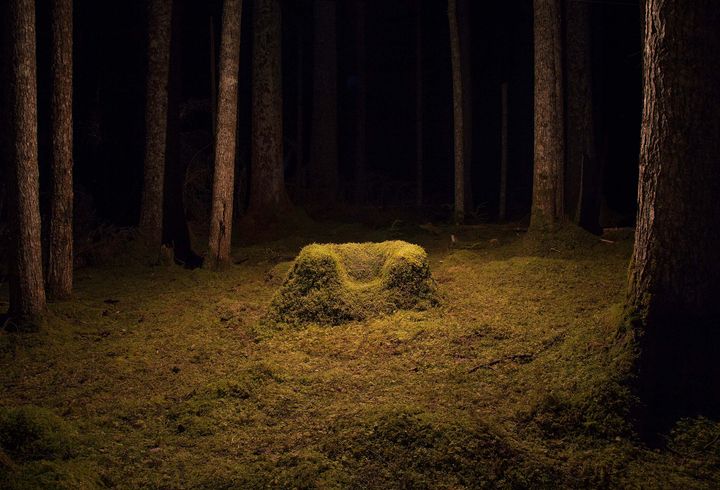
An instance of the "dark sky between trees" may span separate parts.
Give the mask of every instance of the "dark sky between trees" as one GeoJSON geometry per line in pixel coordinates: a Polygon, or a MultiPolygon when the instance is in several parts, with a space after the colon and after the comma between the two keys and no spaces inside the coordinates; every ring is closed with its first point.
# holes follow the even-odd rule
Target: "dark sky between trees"
{"type": "MultiPolygon", "coordinates": [[[[79,196],[93,204],[99,220],[121,225],[134,225],[138,221],[143,165],[147,22],[144,2],[99,2],[92,0],[75,0],[75,176],[79,196]]],[[[482,218],[493,219],[497,216],[500,151],[500,87],[503,80],[509,83],[509,147],[508,208],[511,219],[529,214],[532,187],[533,125],[532,2],[525,0],[471,2],[473,141],[472,177],[474,204],[482,218]]],[[[371,204],[406,205],[413,203],[415,152],[415,33],[418,3],[414,0],[368,0],[366,28],[367,74],[367,160],[371,204]]],[[[603,179],[606,226],[631,224],[634,219],[641,105],[640,17],[637,2],[592,2],[592,53],[599,154],[605,164],[603,179]]],[[[446,0],[423,0],[423,41],[425,204],[435,209],[453,202],[452,84],[446,0]]],[[[214,18],[215,50],[219,49],[221,2],[176,0],[181,30],[179,93],[182,135],[194,134],[184,151],[200,152],[211,139],[210,90],[210,17],[214,18]]],[[[283,103],[286,177],[291,196],[294,179],[298,76],[303,76],[308,136],[312,90],[312,2],[299,0],[283,2],[283,103]],[[302,70],[298,64],[298,42],[304,51],[302,70]]],[[[351,191],[355,103],[358,87],[355,53],[355,15],[350,2],[338,2],[338,123],[341,195],[349,199],[351,191]]],[[[240,167],[250,164],[250,106],[252,31],[252,2],[245,2],[241,42],[237,162],[240,167]]],[[[49,13],[44,8],[37,11],[41,179],[46,180],[49,91],[49,13]]]]}

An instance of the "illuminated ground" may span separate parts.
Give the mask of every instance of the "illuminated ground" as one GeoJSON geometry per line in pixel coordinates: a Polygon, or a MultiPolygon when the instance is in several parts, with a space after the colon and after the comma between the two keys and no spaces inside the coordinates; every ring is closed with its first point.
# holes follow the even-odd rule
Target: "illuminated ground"
{"type": "Polygon", "coordinates": [[[43,406],[69,423],[69,452],[43,462],[7,449],[0,453],[0,476],[32,486],[53,477],[71,487],[165,488],[346,487],[367,488],[592,486],[710,488],[720,480],[720,428],[705,420],[686,422],[667,449],[652,451],[636,443],[623,417],[625,394],[616,381],[629,356],[615,339],[631,243],[622,233],[602,241],[587,236],[571,243],[527,241],[511,226],[452,229],[396,227],[372,230],[350,225],[324,226],[305,236],[235,250],[237,264],[224,273],[133,265],[79,270],[75,301],[53,305],[51,322],[42,334],[0,334],[0,406],[43,406]],[[400,238],[427,247],[442,306],[426,311],[403,312],[364,323],[275,331],[260,322],[291,258],[306,242],[384,240],[400,238]],[[460,240],[450,247],[450,232],[460,240]]]}

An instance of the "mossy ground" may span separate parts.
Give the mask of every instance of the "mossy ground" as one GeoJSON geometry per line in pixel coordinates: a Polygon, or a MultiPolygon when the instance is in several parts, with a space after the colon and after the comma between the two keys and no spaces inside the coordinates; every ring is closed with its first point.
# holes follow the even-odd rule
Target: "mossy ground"
{"type": "Polygon", "coordinates": [[[625,412],[630,397],[620,381],[632,355],[617,339],[631,240],[619,236],[607,243],[582,235],[569,246],[522,236],[511,227],[482,226],[459,229],[396,225],[390,228],[321,224],[280,240],[235,249],[236,265],[221,273],[170,267],[149,267],[129,261],[121,266],[80,269],[73,301],[51,305],[49,324],[40,333],[0,334],[0,404],[8,414],[19,407],[42,415],[38,430],[26,430],[10,416],[7,426],[44,451],[24,452],[5,442],[0,455],[0,484],[20,488],[315,488],[609,487],[712,488],[720,481],[719,425],[706,419],[684,420],[668,437],[667,449],[650,450],[635,440],[625,412]],[[397,312],[333,327],[269,328],[262,319],[293,258],[306,243],[380,241],[400,238],[426,247],[441,300],[438,308],[397,312]]]}

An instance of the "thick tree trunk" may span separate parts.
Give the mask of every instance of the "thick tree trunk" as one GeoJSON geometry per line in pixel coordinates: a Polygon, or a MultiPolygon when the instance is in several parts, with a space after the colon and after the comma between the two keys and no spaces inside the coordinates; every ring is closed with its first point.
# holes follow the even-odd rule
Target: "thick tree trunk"
{"type": "Polygon", "coordinates": [[[253,16],[254,37],[252,59],[252,158],[250,200],[248,214],[258,219],[276,219],[288,210],[289,202],[285,187],[283,161],[282,79],[281,66],[281,12],[279,0],[255,0],[253,16]]]}
{"type": "Polygon", "coordinates": [[[242,0],[225,0],[223,9],[217,118],[215,144],[215,159],[211,221],[208,251],[205,266],[213,270],[229,263],[232,227],[234,178],[237,124],[237,100],[239,60],[241,28],[242,0]]]}
{"type": "Polygon", "coordinates": [[[141,208],[140,232],[152,250],[159,251],[162,238],[163,208],[163,196],[167,126],[168,89],[171,33],[172,0],[150,0],[148,7],[148,54],[145,121],[146,137],[144,180],[141,208]]]}
{"type": "Polygon", "coordinates": [[[630,273],[628,305],[639,349],[638,372],[639,394],[653,415],[663,414],[660,409],[671,409],[671,416],[706,409],[720,410],[720,365],[717,360],[720,356],[720,302],[717,297],[720,286],[720,232],[720,149],[717,138],[720,133],[720,75],[716,62],[720,46],[720,4],[714,0],[698,0],[691,3],[680,0],[646,0],[644,40],[644,105],[640,152],[639,201],[635,245],[630,273]]]}
{"type": "Polygon", "coordinates": [[[8,213],[11,238],[9,260],[9,315],[13,322],[20,326],[37,324],[41,321],[46,309],[46,302],[43,278],[41,244],[41,223],[39,205],[39,181],[37,127],[36,50],[35,5],[34,0],[12,0],[9,7],[9,24],[12,37],[10,52],[10,105],[11,117],[10,160],[8,180],[9,194],[8,213]]]}
{"type": "Polygon", "coordinates": [[[356,49],[357,77],[358,88],[356,104],[355,133],[354,178],[355,182],[354,191],[354,203],[359,204],[364,204],[367,192],[366,188],[367,184],[366,154],[367,90],[366,61],[366,38],[365,34],[366,22],[366,0],[355,0],[356,16],[355,24],[356,34],[355,45],[356,49]]]}
{"type": "Polygon", "coordinates": [[[595,135],[593,105],[590,15],[592,5],[571,0],[565,0],[566,26],[565,36],[566,56],[567,104],[566,113],[567,133],[566,146],[567,155],[565,175],[565,207],[570,218],[578,225],[594,233],[600,232],[599,218],[602,183],[595,143],[595,135]]]}
{"type": "Polygon", "coordinates": [[[450,33],[451,61],[452,68],[454,139],[454,162],[455,218],[456,222],[463,222],[466,209],[465,191],[466,185],[465,178],[466,174],[465,167],[465,140],[466,136],[464,128],[465,120],[464,112],[465,106],[463,95],[462,57],[457,6],[457,0],[448,0],[448,14],[450,33]]]}
{"type": "Polygon", "coordinates": [[[336,201],[339,181],[338,170],[337,115],[337,56],[336,33],[336,4],[334,0],[314,0],[314,12],[313,101],[311,137],[311,185],[315,194],[315,200],[326,203],[336,201]]]}
{"type": "Polygon", "coordinates": [[[534,39],[535,81],[534,114],[535,122],[533,202],[531,220],[531,229],[552,230],[561,222],[563,216],[564,146],[564,137],[561,35],[561,0],[534,0],[534,39]]]}
{"type": "Polygon", "coordinates": [[[51,62],[52,84],[51,115],[51,137],[52,149],[51,153],[52,187],[49,232],[49,248],[47,285],[49,295],[56,299],[65,299],[71,295],[73,282],[73,117],[72,112],[73,58],[72,54],[73,38],[73,0],[52,0],[52,54],[51,62]]]}
{"type": "Polygon", "coordinates": [[[416,118],[415,122],[416,166],[416,206],[422,207],[424,200],[423,192],[424,190],[424,178],[423,163],[424,159],[423,132],[423,89],[424,91],[423,63],[423,0],[418,0],[417,7],[415,50],[416,60],[416,78],[415,106],[416,118]]]}

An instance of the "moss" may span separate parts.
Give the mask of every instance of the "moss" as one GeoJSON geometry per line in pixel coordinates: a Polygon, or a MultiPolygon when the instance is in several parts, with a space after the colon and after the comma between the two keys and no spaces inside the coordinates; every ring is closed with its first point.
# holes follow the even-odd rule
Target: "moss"
{"type": "Polygon", "coordinates": [[[34,406],[25,406],[16,408],[0,408],[0,447],[16,461],[32,461],[44,459],[66,459],[73,456],[77,449],[76,433],[63,419],[46,409],[34,406]]]}
{"type": "Polygon", "coordinates": [[[283,285],[272,301],[269,317],[276,322],[293,325],[313,323],[335,325],[354,320],[361,320],[384,313],[390,313],[399,309],[421,309],[429,307],[436,302],[434,282],[431,275],[426,252],[421,247],[402,241],[391,241],[379,243],[315,244],[304,247],[287,275],[283,285]]]}
{"type": "Polygon", "coordinates": [[[507,440],[482,421],[460,418],[450,421],[439,421],[433,416],[414,409],[399,408],[366,414],[337,423],[323,448],[332,460],[341,462],[349,474],[354,475],[352,486],[359,488],[428,488],[432,487],[455,488],[539,487],[553,480],[554,471],[550,468],[528,462],[520,450],[512,447],[507,440]]]}

